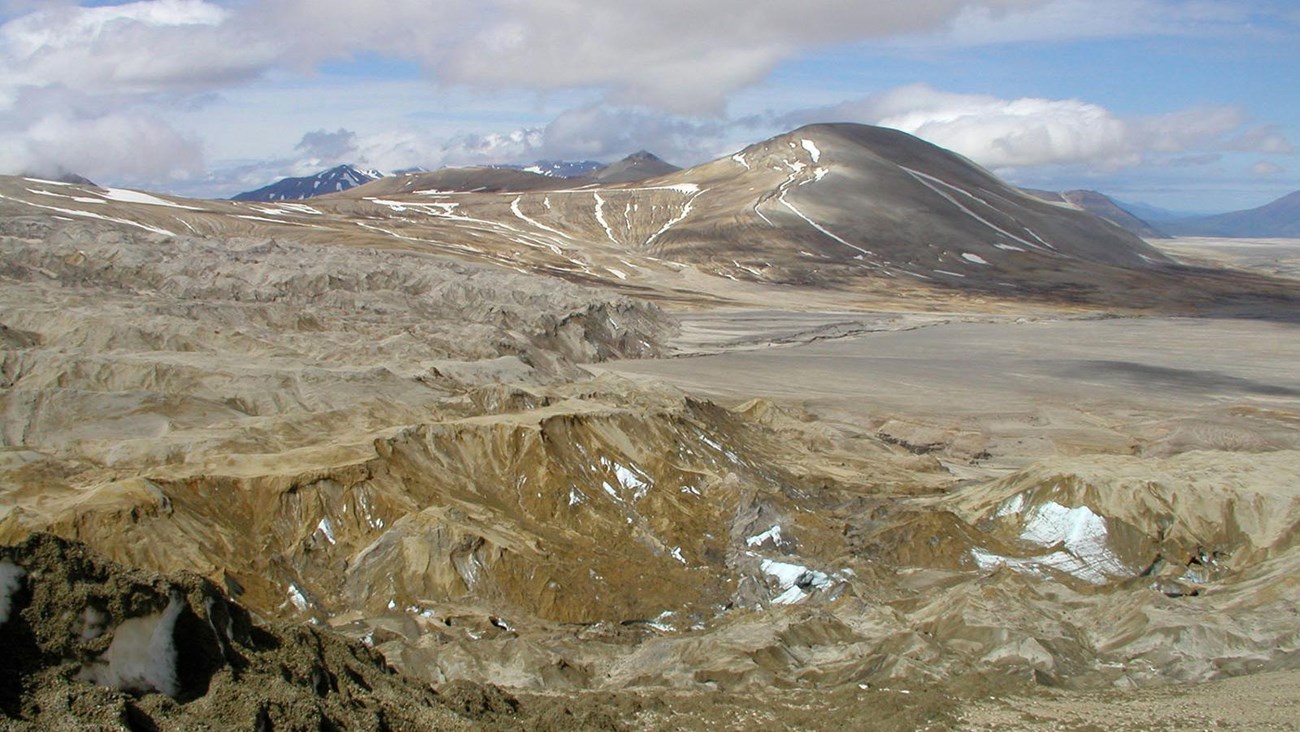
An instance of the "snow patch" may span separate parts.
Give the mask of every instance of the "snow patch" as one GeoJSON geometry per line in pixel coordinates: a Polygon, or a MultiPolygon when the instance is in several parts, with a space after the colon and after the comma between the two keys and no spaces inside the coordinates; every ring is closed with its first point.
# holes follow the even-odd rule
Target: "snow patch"
{"type": "Polygon", "coordinates": [[[593,193],[595,204],[595,217],[604,229],[609,240],[615,244],[619,243],[615,238],[613,233],[604,215],[604,210],[605,201],[599,193],[593,193]]]}
{"type": "Polygon", "coordinates": [[[645,496],[650,486],[642,477],[639,473],[620,464],[616,463],[613,466],[619,483],[625,488],[634,492],[635,498],[639,500],[645,496]]]}
{"type": "Polygon", "coordinates": [[[22,580],[26,573],[24,569],[16,564],[4,559],[0,564],[0,626],[7,622],[11,608],[13,596],[22,588],[22,580]]]}
{"type": "Polygon", "coordinates": [[[1001,517],[1019,514],[1023,509],[1025,502],[1024,494],[1016,494],[1002,503],[995,513],[995,517],[1001,517]]]}
{"type": "Polygon", "coordinates": [[[291,583],[288,588],[287,592],[290,602],[300,611],[306,611],[309,604],[305,595],[299,587],[295,584],[291,583]]]}
{"type": "Polygon", "coordinates": [[[802,147],[807,151],[808,151],[814,163],[818,163],[820,160],[821,153],[819,149],[812,140],[804,139],[801,142],[802,147]]]}
{"type": "Polygon", "coordinates": [[[760,546],[766,542],[770,541],[774,545],[779,545],[782,540],[781,525],[774,525],[766,531],[754,536],[748,537],[746,541],[747,546],[753,547],[760,546]]]}
{"type": "Polygon", "coordinates": [[[987,261],[978,255],[971,253],[963,253],[961,258],[973,263],[983,265],[988,265],[987,261]]]}
{"type": "Polygon", "coordinates": [[[149,194],[133,190],[110,188],[105,188],[102,197],[114,201],[167,207],[191,210],[202,210],[201,208],[182,205],[171,201],[165,200],[149,194]]]}
{"type": "Polygon", "coordinates": [[[772,604],[779,605],[790,605],[799,603],[808,596],[799,586],[793,586],[771,600],[772,604]]]}
{"type": "Polygon", "coordinates": [[[174,697],[180,692],[176,677],[177,651],[174,642],[175,625],[184,608],[183,599],[174,593],[163,613],[125,620],[114,630],[112,642],[100,660],[84,666],[78,676],[83,680],[122,691],[149,692],[156,691],[174,697]]]}
{"type": "Polygon", "coordinates": [[[821,590],[830,587],[834,579],[825,573],[799,565],[767,559],[761,561],[761,569],[764,574],[775,579],[782,593],[771,600],[772,604],[785,605],[798,603],[810,595],[812,590],[821,590]]]}
{"type": "Polygon", "coordinates": [[[331,545],[336,544],[336,539],[332,523],[328,517],[323,517],[318,524],[317,531],[321,532],[331,545]]]}
{"type": "Polygon", "coordinates": [[[733,155],[731,159],[741,165],[747,170],[751,170],[751,167],[742,154],[738,153],[733,155]]]}
{"type": "Polygon", "coordinates": [[[684,565],[687,563],[683,555],[680,547],[674,547],[671,553],[672,557],[684,565]]]}
{"type": "MultiPolygon", "coordinates": [[[[1005,566],[1020,572],[1036,573],[1046,568],[1066,573],[1093,584],[1102,585],[1116,577],[1131,576],[1131,572],[1107,545],[1108,531],[1106,519],[1085,506],[1070,508],[1054,502],[1048,502],[1032,508],[1024,513],[1020,540],[1045,548],[1058,547],[1055,552],[1026,558],[1003,557],[976,548],[971,550],[972,557],[982,570],[1005,566]]],[[[1024,498],[1018,495],[1003,503],[995,513],[997,517],[1020,514],[1024,509],[1024,498]]]]}
{"type": "Polygon", "coordinates": [[[95,198],[80,196],[70,196],[40,189],[26,188],[27,192],[38,195],[61,198],[82,203],[103,204],[107,202],[101,198],[95,198]]]}

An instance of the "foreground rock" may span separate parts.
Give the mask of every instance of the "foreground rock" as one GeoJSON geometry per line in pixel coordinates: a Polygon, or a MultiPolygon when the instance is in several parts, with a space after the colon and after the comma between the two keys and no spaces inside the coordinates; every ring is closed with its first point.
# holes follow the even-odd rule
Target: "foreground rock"
{"type": "Polygon", "coordinates": [[[128,569],[100,560],[81,545],[37,534],[20,545],[0,549],[1,644],[5,651],[0,667],[0,712],[11,729],[124,729],[363,730],[468,728],[467,722],[439,703],[435,693],[396,676],[377,654],[322,631],[303,626],[270,625],[254,620],[244,608],[227,600],[211,583],[191,574],[165,576],[128,569]]]}

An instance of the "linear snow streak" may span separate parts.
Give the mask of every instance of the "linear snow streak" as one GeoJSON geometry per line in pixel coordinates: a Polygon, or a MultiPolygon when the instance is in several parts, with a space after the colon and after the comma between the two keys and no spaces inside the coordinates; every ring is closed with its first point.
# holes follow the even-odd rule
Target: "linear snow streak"
{"type": "Polygon", "coordinates": [[[705,190],[701,190],[696,192],[687,199],[680,214],[676,217],[670,220],[659,230],[653,234],[645,241],[644,246],[648,247],[658,238],[687,217],[691,211],[694,202],[705,190]]]}
{"type": "Polygon", "coordinates": [[[107,216],[92,212],[43,205],[8,196],[0,195],[0,199],[8,200],[34,207],[70,215],[96,219],[132,226],[154,233],[169,236],[177,236],[173,232],[157,227],[126,219],[121,219],[107,216]]]}
{"type": "Polygon", "coordinates": [[[508,238],[525,246],[545,248],[558,255],[563,255],[563,248],[553,241],[521,230],[504,223],[492,220],[475,218],[454,213],[459,204],[451,203],[408,203],[368,197],[367,200],[379,205],[383,205],[399,213],[410,209],[436,218],[463,223],[468,228],[474,228],[499,235],[503,233],[508,238]]]}
{"type": "Polygon", "coordinates": [[[821,233],[834,240],[865,255],[875,256],[873,252],[852,243],[835,234],[802,212],[786,199],[790,187],[798,173],[796,170],[781,186],[778,201],[788,209],[821,233]]]}
{"type": "Polygon", "coordinates": [[[606,202],[597,191],[593,193],[595,204],[595,217],[604,229],[610,241],[616,245],[620,243],[615,239],[612,231],[604,216],[603,208],[606,202]]]}
{"type": "Polygon", "coordinates": [[[531,225],[540,229],[550,232],[567,239],[572,239],[568,235],[563,232],[541,223],[524,214],[519,207],[521,196],[515,198],[511,204],[511,210],[518,218],[531,225]]]}
{"type": "Polygon", "coordinates": [[[1042,250],[1042,247],[1007,231],[976,213],[962,204],[955,198],[934,185],[938,184],[967,196],[987,206],[988,204],[976,196],[962,189],[933,176],[903,166],[899,166],[928,188],[947,200],[968,215],[986,226],[1003,235],[1030,248],[1042,250]]]}

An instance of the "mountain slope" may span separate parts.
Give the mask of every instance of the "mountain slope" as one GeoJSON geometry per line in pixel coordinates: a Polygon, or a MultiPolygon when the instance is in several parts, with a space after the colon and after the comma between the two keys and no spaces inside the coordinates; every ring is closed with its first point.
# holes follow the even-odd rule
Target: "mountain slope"
{"type": "Polygon", "coordinates": [[[1296,191],[1263,206],[1252,209],[1216,215],[1173,221],[1163,224],[1164,228],[1174,234],[1189,236],[1245,237],[1300,237],[1300,191],[1296,191]]]}
{"type": "Polygon", "coordinates": [[[764,242],[753,247],[792,264],[790,253],[814,263],[854,266],[881,273],[908,274],[924,278],[983,280],[1025,274],[1048,259],[1059,267],[1060,260],[1144,269],[1167,261],[1154,248],[1077,210],[1039,201],[1002,182],[966,159],[901,132],[865,125],[813,125],[750,147],[734,157],[691,171],[701,187],[718,191],[727,205],[724,210],[701,194],[700,214],[655,243],[666,251],[689,251],[702,245],[706,236],[721,227],[732,228],[735,240],[764,242]],[[757,196],[747,193],[752,186],[761,192],[757,196]]]}
{"type": "Polygon", "coordinates": [[[345,191],[383,177],[379,171],[364,171],[349,165],[341,165],[310,176],[283,179],[262,188],[238,194],[231,199],[237,201],[253,201],[268,202],[301,200],[327,194],[345,191]]]}

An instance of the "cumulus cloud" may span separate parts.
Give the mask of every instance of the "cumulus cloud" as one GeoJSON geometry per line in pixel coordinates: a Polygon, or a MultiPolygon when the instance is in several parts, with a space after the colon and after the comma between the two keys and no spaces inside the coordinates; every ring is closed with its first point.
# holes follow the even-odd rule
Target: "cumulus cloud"
{"type": "Polygon", "coordinates": [[[1194,108],[1151,117],[1123,118],[1099,105],[1075,99],[1058,100],[1038,98],[1005,99],[986,95],[956,94],[918,83],[827,108],[797,112],[783,119],[793,123],[827,120],[858,121],[899,129],[960,153],[985,166],[996,169],[1078,165],[1097,171],[1111,171],[1151,162],[1168,162],[1177,155],[1185,160],[1222,151],[1291,152],[1292,146],[1274,126],[1251,126],[1245,114],[1236,107],[1226,106],[1194,108]]]}
{"type": "Polygon", "coordinates": [[[99,7],[57,7],[26,14],[0,26],[0,62],[5,86],[64,87],[91,93],[193,92],[216,88],[256,77],[273,59],[277,52],[271,40],[237,28],[230,20],[229,10],[203,0],[145,0],[128,4],[99,7]]]}
{"type": "Polygon", "coordinates": [[[91,92],[152,91],[197,91],[251,79],[276,66],[309,69],[323,60],[375,52],[419,61],[441,82],[500,88],[539,90],[590,88],[605,90],[611,100],[690,112],[719,112],[728,94],[763,79],[776,63],[812,48],[939,28],[972,7],[994,18],[1040,5],[1049,0],[915,0],[911,2],[806,0],[795,13],[788,4],[767,0],[715,0],[705,5],[693,0],[444,0],[394,0],[360,7],[354,0],[270,0],[224,5],[208,0],[141,0],[117,5],[84,8],[57,3],[0,25],[0,64],[9,84],[63,85],[91,92]]]}
{"type": "Polygon", "coordinates": [[[1273,176],[1286,172],[1283,167],[1271,161],[1260,161],[1251,166],[1250,171],[1253,175],[1260,177],[1266,177],[1273,176]]]}

